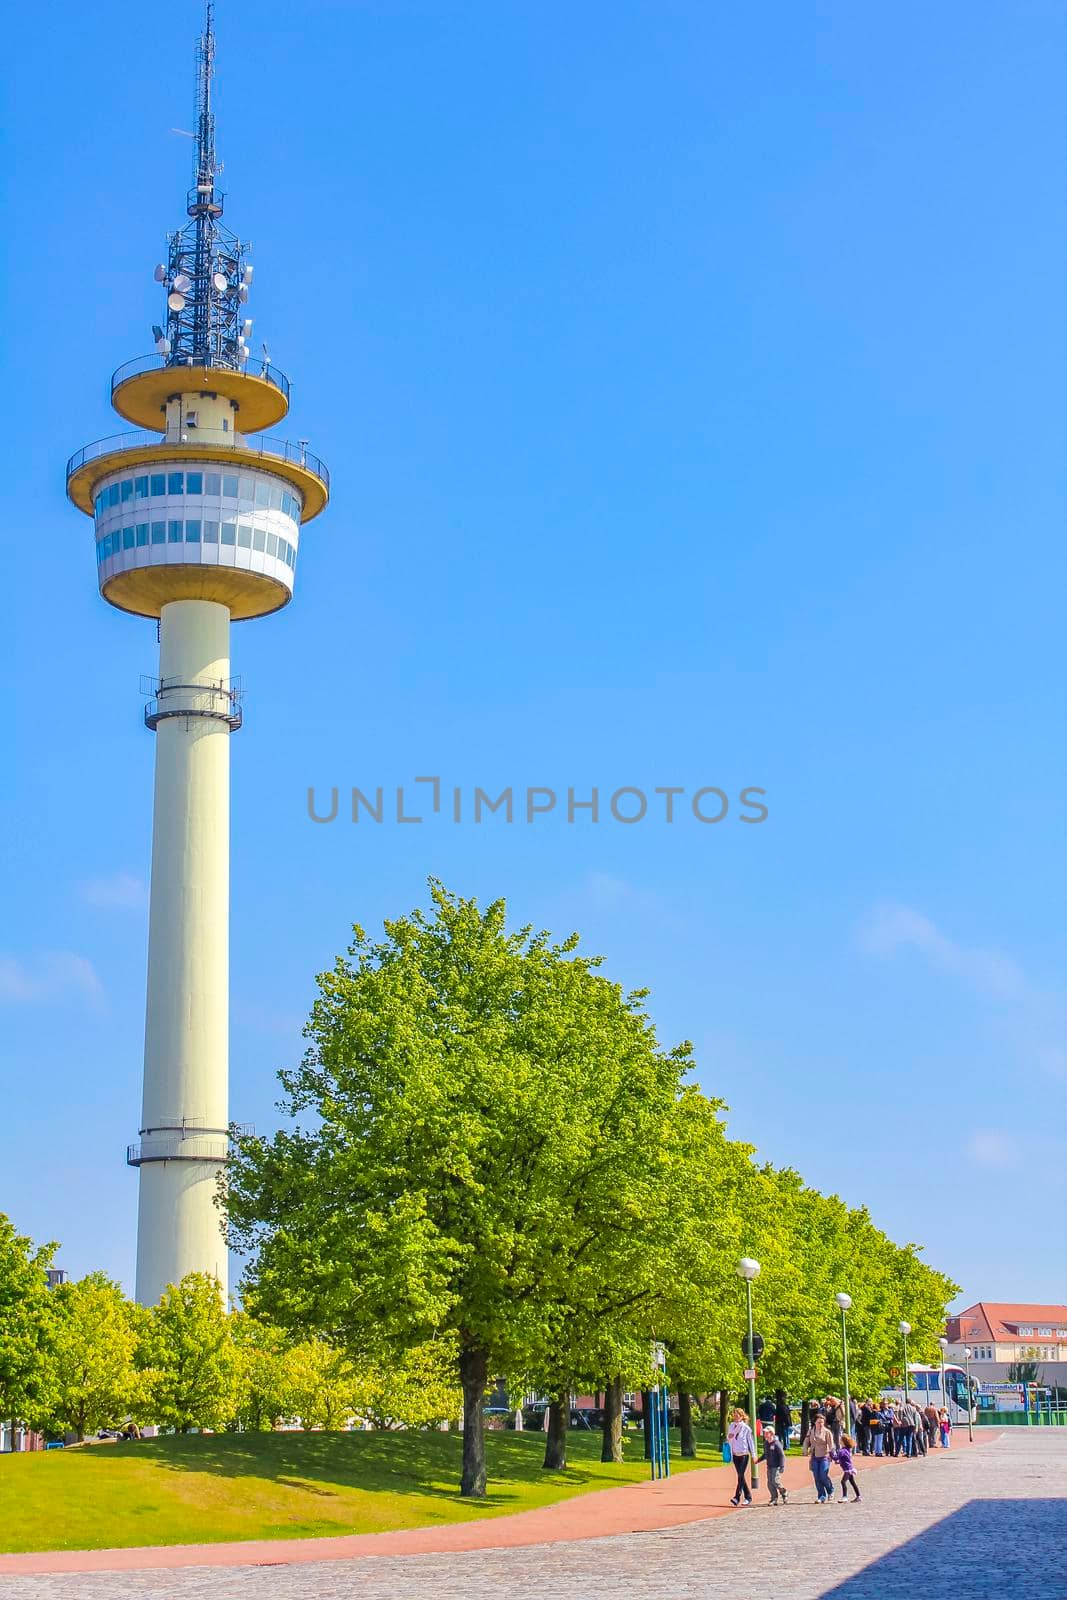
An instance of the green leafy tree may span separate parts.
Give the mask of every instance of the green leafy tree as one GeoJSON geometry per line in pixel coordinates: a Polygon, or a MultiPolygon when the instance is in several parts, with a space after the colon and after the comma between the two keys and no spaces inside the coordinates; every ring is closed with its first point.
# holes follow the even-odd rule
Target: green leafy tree
{"type": "Polygon", "coordinates": [[[14,1424],[46,1416],[52,1407],[48,1387],[51,1371],[49,1356],[52,1322],[46,1274],[58,1246],[52,1243],[36,1247],[28,1237],[18,1235],[9,1219],[0,1213],[0,1416],[14,1424]]]}
{"type": "Polygon", "coordinates": [[[362,1417],[381,1428],[419,1428],[456,1420],[462,1410],[462,1397],[458,1382],[457,1350],[455,1339],[445,1336],[397,1353],[395,1358],[371,1363],[361,1375],[357,1389],[357,1409],[362,1417]]]}
{"type": "Polygon", "coordinates": [[[132,1306],[118,1285],[99,1271],[74,1282],[65,1283],[52,1291],[49,1302],[52,1328],[48,1360],[49,1380],[47,1384],[48,1424],[57,1431],[73,1430],[81,1442],[89,1432],[120,1423],[140,1410],[141,1376],[134,1363],[139,1339],[139,1308],[132,1306]]]}
{"type": "Polygon", "coordinates": [[[359,1375],[344,1349],[314,1337],[294,1345],[286,1354],[284,1365],[286,1390],[290,1416],[299,1417],[304,1430],[318,1428],[333,1431],[343,1427],[358,1407],[360,1396],[359,1375]]]}
{"type": "Polygon", "coordinates": [[[313,1114],[313,1126],[282,1131],[272,1141],[244,1139],[228,1173],[227,1204],[233,1243],[259,1252],[249,1278],[259,1304],[287,1326],[319,1331],[354,1350],[418,1345],[439,1332],[455,1336],[464,1402],[463,1494],[485,1494],[483,1396],[492,1373],[529,1371],[558,1353],[563,1320],[586,1314],[610,1277],[617,1316],[625,1317],[628,1295],[646,1296],[644,1281],[627,1291],[618,1269],[663,1199],[655,1175],[663,1150],[661,1124],[678,1093],[690,1048],[661,1052],[639,994],[627,995],[596,972],[598,962],[576,955],[576,935],[558,946],[528,928],[508,932],[503,901],[483,909],[433,883],[433,912],[386,923],[386,940],[372,945],[358,927],[348,956],[322,977],[307,1033],[312,1045],[299,1071],[281,1074],[290,1115],[313,1114]]]}
{"type": "Polygon", "coordinates": [[[144,1376],[147,1411],[155,1423],[182,1431],[223,1428],[235,1413],[238,1364],[218,1281],[207,1273],[189,1273],[176,1285],[168,1286],[157,1305],[151,1308],[138,1352],[138,1364],[144,1376]]]}
{"type": "Polygon", "coordinates": [[[227,1425],[243,1431],[271,1431],[278,1420],[294,1413],[293,1394],[289,1361],[288,1340],[283,1330],[245,1311],[234,1311],[228,1320],[234,1363],[234,1403],[227,1425]]]}

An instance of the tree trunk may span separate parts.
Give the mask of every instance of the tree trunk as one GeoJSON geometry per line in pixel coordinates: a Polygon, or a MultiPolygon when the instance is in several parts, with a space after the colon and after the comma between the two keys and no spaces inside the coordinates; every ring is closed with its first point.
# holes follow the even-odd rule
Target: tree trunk
{"type": "Polygon", "coordinates": [[[542,1468],[552,1470],[564,1470],[566,1466],[567,1436],[569,1425],[570,1395],[566,1393],[552,1399],[549,1407],[545,1454],[542,1468]]]}
{"type": "Polygon", "coordinates": [[[680,1388],[678,1392],[680,1440],[680,1453],[682,1458],[693,1459],[697,1454],[691,1395],[680,1388]]]}
{"type": "Polygon", "coordinates": [[[621,1376],[608,1380],[604,1393],[604,1412],[602,1428],[602,1446],[601,1461],[606,1463],[621,1464],[623,1460],[622,1435],[622,1404],[623,1382],[621,1376]]]}
{"type": "Polygon", "coordinates": [[[719,1389],[719,1437],[720,1447],[725,1443],[727,1434],[727,1422],[728,1394],[724,1386],[719,1389]]]}
{"type": "Polygon", "coordinates": [[[460,1353],[459,1365],[463,1396],[463,1447],[461,1489],[461,1496],[484,1498],[486,1491],[484,1401],[488,1378],[488,1358],[485,1350],[463,1346],[460,1353]]]}
{"type": "Polygon", "coordinates": [[[810,1417],[810,1406],[809,1402],[806,1398],[802,1403],[801,1414],[801,1424],[800,1435],[802,1444],[807,1437],[809,1429],[810,1417]]]}
{"type": "Polygon", "coordinates": [[[652,1391],[642,1390],[642,1416],[644,1447],[644,1460],[652,1460],[652,1426],[653,1398],[652,1391]]]}

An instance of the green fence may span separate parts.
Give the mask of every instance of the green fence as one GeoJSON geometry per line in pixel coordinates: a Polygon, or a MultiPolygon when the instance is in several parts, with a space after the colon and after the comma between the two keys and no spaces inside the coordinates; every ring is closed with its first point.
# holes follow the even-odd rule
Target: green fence
{"type": "MultiPolygon", "coordinates": [[[[980,1411],[975,1418],[975,1425],[986,1426],[1067,1426],[1067,1410],[1057,1410],[1025,1413],[1025,1411],[980,1411]]],[[[956,1426],[966,1426],[965,1422],[956,1426]]]]}

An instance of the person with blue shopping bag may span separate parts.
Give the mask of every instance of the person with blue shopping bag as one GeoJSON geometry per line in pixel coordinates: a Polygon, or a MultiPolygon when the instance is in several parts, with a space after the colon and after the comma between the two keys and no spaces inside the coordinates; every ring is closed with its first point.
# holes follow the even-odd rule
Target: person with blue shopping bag
{"type": "Polygon", "coordinates": [[[737,1490],[730,1503],[736,1507],[743,1499],[746,1507],[752,1505],[752,1494],[746,1477],[750,1461],[755,1452],[754,1440],[746,1412],[740,1408],[735,1408],[727,1434],[727,1442],[737,1478],[737,1490]]]}

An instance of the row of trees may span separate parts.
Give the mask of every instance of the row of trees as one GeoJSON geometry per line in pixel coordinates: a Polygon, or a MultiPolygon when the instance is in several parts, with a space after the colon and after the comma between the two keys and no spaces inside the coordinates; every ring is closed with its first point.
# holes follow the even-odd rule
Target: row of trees
{"type": "Polygon", "coordinates": [[[443,1340],[410,1350],[386,1365],[353,1361],[346,1351],[318,1337],[296,1338],[242,1310],[226,1311],[215,1278],[192,1273],[149,1310],[128,1300],[118,1285],[99,1272],[48,1290],[45,1272],[55,1246],[36,1247],[0,1215],[0,1415],[50,1434],[73,1433],[79,1440],[131,1420],[183,1431],[198,1429],[268,1430],[281,1420],[298,1419],[304,1428],[339,1429],[355,1415],[378,1427],[417,1427],[459,1417],[459,1397],[454,1350],[443,1340]]]}
{"type": "Polygon", "coordinates": [[[495,1376],[557,1396],[546,1465],[564,1460],[567,1396],[576,1390],[605,1392],[605,1458],[619,1457],[621,1393],[649,1384],[651,1340],[667,1345],[673,1384],[683,1395],[737,1388],[744,1301],[735,1266],[743,1253],[760,1259],[757,1326],[765,1341],[760,1385],[799,1395],[841,1388],[834,1292],[850,1293],[850,1360],[854,1392],[879,1389],[896,1368],[900,1318],[911,1323],[913,1355],[932,1358],[955,1284],[921,1260],[918,1246],[895,1244],[860,1210],[808,1188],[795,1171],[757,1164],[752,1147],[727,1138],[722,1104],[686,1081],[696,1064],[689,1044],[660,1048],[640,990],[626,994],[578,951],[577,935],[558,945],[528,927],[510,932],[503,901],[483,908],[431,881],[432,908],[386,924],[384,939],[373,944],[357,926],[350,951],[320,978],[302,1066],[280,1075],[290,1124],[271,1138],[242,1138],[222,1196],[231,1243],[250,1257],[244,1303],[295,1337],[315,1336],[355,1360],[389,1365],[437,1340],[454,1345],[464,1400],[463,1494],[481,1496],[486,1489],[483,1396],[495,1376]]]}
{"type": "Polygon", "coordinates": [[[661,1049],[640,991],[625,993],[578,951],[577,935],[558,945],[530,928],[509,931],[503,901],[482,908],[431,883],[432,908],[386,924],[384,939],[372,944],[358,927],[350,951],[320,978],[301,1067],[281,1074],[288,1124],[271,1139],[242,1137],[219,1195],[232,1245],[249,1256],[240,1313],[225,1313],[211,1279],[184,1280],[148,1312],[128,1305],[114,1285],[96,1276],[47,1295],[47,1254],[21,1241],[0,1248],[0,1414],[87,1431],[120,1411],[170,1426],[265,1426],[279,1415],[335,1427],[349,1413],[415,1426],[455,1414],[463,1390],[463,1494],[485,1494],[484,1395],[493,1379],[554,1396],[545,1465],[564,1464],[570,1393],[604,1392],[604,1459],[621,1459],[621,1395],[651,1383],[651,1342],[664,1343],[685,1423],[689,1396],[739,1388],[745,1301],[735,1267],[743,1254],[762,1261],[756,1292],[761,1389],[783,1388],[795,1398],[842,1388],[835,1291],[848,1291],[852,1392],[875,1392],[899,1371],[897,1323],[908,1320],[915,1358],[933,1358],[955,1284],[922,1261],[917,1245],[893,1243],[863,1211],[809,1189],[795,1171],[757,1163],[752,1147],[728,1138],[721,1103],[686,1081],[696,1064],[689,1044],[661,1049]]]}

